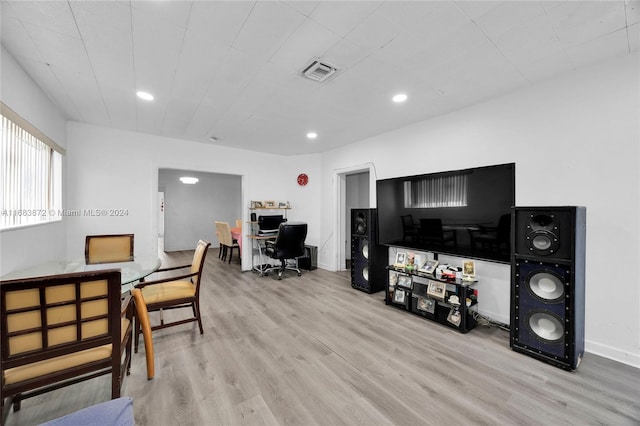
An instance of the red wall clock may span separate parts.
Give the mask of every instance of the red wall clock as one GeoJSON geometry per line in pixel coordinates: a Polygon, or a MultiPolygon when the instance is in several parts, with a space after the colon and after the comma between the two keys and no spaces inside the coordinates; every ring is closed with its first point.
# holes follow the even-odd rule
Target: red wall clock
{"type": "Polygon", "coordinates": [[[297,182],[300,186],[304,186],[307,185],[309,179],[307,175],[303,173],[301,174],[299,174],[297,178],[297,182]]]}

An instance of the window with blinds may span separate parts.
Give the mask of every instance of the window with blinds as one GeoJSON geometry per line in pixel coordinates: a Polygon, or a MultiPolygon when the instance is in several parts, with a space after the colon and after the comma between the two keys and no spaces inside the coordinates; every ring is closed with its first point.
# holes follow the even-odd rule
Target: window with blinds
{"type": "Polygon", "coordinates": [[[0,229],[5,229],[54,221],[61,219],[61,201],[62,149],[5,105],[3,103],[0,115],[0,132],[2,141],[1,152],[1,184],[2,188],[0,212],[0,229]]]}
{"type": "Polygon", "coordinates": [[[404,204],[405,208],[431,208],[454,207],[462,207],[467,206],[467,173],[459,173],[442,176],[437,176],[404,181],[404,204]]]}

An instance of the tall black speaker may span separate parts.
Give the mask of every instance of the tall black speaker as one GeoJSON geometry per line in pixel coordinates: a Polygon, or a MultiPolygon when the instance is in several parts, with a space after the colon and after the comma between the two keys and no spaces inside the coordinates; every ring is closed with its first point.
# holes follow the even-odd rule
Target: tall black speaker
{"type": "Polygon", "coordinates": [[[375,209],[351,209],[351,284],[353,288],[370,293],[378,292],[384,289],[385,285],[385,268],[388,262],[386,247],[376,245],[376,232],[377,218],[375,209]]]}
{"type": "Polygon", "coordinates": [[[576,370],[584,353],[586,208],[582,207],[513,207],[512,213],[511,294],[511,312],[510,345],[513,350],[533,357],[569,371],[576,370]]]}

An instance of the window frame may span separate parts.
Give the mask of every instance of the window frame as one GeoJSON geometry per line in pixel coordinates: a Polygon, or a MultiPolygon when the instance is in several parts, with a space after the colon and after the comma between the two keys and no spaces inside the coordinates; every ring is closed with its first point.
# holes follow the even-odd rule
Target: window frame
{"type": "Polygon", "coordinates": [[[0,101],[0,136],[2,140],[0,147],[0,161],[2,165],[2,171],[0,175],[0,184],[2,191],[0,198],[0,231],[4,231],[62,221],[62,173],[64,149],[5,104],[0,101]]]}

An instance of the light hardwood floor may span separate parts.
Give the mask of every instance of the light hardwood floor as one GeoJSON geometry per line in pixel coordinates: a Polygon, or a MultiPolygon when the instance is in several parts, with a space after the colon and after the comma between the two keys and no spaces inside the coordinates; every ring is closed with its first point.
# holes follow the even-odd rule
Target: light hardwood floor
{"type": "MultiPolygon", "coordinates": [[[[217,249],[212,249],[207,257],[202,288],[204,335],[200,335],[195,325],[178,326],[154,333],[156,377],[147,382],[143,344],[133,359],[132,374],[125,379],[123,395],[133,397],[137,425],[433,425],[594,424],[621,425],[640,424],[640,370],[587,353],[577,371],[572,374],[510,350],[507,331],[480,326],[465,334],[384,305],[382,292],[371,295],[352,289],[348,272],[304,271],[301,278],[289,273],[281,281],[247,272],[241,274],[239,264],[222,262],[217,257],[217,249]]],[[[33,425],[109,399],[109,382],[105,376],[24,401],[20,412],[9,414],[7,425],[33,425]]],[[[164,266],[188,263],[193,252],[173,252],[163,259],[164,266]]]]}

